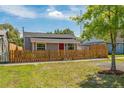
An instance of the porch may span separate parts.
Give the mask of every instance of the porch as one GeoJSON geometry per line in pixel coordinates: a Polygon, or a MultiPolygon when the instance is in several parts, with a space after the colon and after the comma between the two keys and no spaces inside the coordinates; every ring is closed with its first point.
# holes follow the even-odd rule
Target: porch
{"type": "Polygon", "coordinates": [[[78,44],[72,43],[43,43],[37,42],[33,42],[31,43],[32,51],[37,50],[77,50],[77,48],[78,44]]]}
{"type": "Polygon", "coordinates": [[[30,39],[31,43],[31,50],[77,50],[77,47],[80,42],[76,41],[78,40],[72,39],[65,39],[51,38],[32,38],[30,39]]]}

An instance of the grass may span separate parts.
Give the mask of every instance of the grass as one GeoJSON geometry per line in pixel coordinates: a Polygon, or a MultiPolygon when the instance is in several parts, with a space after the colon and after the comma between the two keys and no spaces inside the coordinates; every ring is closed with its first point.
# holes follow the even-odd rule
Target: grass
{"type": "Polygon", "coordinates": [[[86,80],[87,78],[86,76],[91,74],[95,74],[98,70],[98,68],[90,62],[89,63],[79,62],[77,63],[62,63],[44,64],[34,65],[16,66],[1,66],[0,69],[0,87],[80,87],[79,83],[83,80],[86,80]]]}
{"type": "Polygon", "coordinates": [[[60,63],[50,63],[34,65],[15,66],[0,66],[0,87],[5,87],[24,88],[31,88],[36,87],[34,88],[39,88],[44,87],[42,88],[51,87],[57,88],[57,87],[61,88],[66,87],[70,88],[71,87],[77,88],[78,87],[124,87],[124,76],[101,76],[97,75],[97,72],[101,70],[100,68],[96,66],[97,62],[90,62],[92,61],[85,62],[81,62],[60,63]]]}
{"type": "MultiPolygon", "coordinates": [[[[124,57],[124,54],[120,54],[118,55],[114,55],[117,57],[124,57]]],[[[111,58],[111,55],[108,55],[109,58],[111,58]]]]}

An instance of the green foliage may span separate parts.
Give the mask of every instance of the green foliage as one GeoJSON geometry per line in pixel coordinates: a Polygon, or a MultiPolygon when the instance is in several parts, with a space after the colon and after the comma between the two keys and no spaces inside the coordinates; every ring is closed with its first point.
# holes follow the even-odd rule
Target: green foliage
{"type": "MultiPolygon", "coordinates": [[[[111,70],[115,71],[116,69],[115,59],[116,47],[116,39],[119,34],[122,35],[124,35],[124,6],[120,5],[119,6],[117,5],[111,5],[113,6],[107,5],[98,5],[92,6],[93,5],[87,7],[87,9],[86,14],[85,12],[82,16],[78,16],[71,19],[74,20],[75,20],[79,25],[82,21],[84,25],[84,29],[82,37],[84,37],[88,39],[92,38],[93,37],[100,38],[98,39],[103,39],[107,41],[107,40],[111,40],[112,48],[112,63],[111,70]]],[[[121,35],[120,37],[122,37],[121,35]]]]}
{"type": "Polygon", "coordinates": [[[68,28],[67,28],[63,30],[63,34],[73,34],[74,36],[74,32],[68,28]]]}
{"type": "Polygon", "coordinates": [[[0,30],[6,30],[7,32],[8,41],[16,44],[20,46],[22,46],[23,41],[21,37],[20,39],[20,34],[18,30],[11,25],[11,24],[6,23],[4,24],[0,24],[0,30]]]}
{"type": "MultiPolygon", "coordinates": [[[[56,29],[53,33],[53,34],[72,34],[74,35],[74,32],[68,28],[64,28],[66,29],[61,30],[63,29],[56,29]]],[[[52,34],[52,33],[53,32],[47,32],[48,34],[52,34]]]]}
{"type": "Polygon", "coordinates": [[[54,32],[54,34],[63,34],[63,30],[59,29],[56,29],[54,32]]]}
{"type": "Polygon", "coordinates": [[[47,34],[52,34],[52,32],[47,32],[47,34]]]}
{"type": "Polygon", "coordinates": [[[87,9],[86,13],[85,13],[80,17],[81,16],[74,17],[71,19],[77,22],[79,25],[82,21],[84,25],[84,27],[82,37],[90,38],[94,37],[106,40],[110,39],[110,34],[114,35],[113,36],[113,38],[117,38],[116,37],[118,33],[119,32],[124,32],[124,31],[120,31],[124,29],[124,6],[116,6],[112,5],[114,6],[101,5],[103,6],[99,5],[94,5],[96,6],[88,6],[87,9]]]}

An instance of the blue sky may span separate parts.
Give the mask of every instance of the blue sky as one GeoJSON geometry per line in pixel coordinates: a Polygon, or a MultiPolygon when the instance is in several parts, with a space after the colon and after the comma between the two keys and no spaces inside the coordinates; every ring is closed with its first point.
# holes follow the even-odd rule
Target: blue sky
{"type": "Polygon", "coordinates": [[[32,32],[44,32],[42,33],[49,32],[53,32],[54,30],[59,28],[60,29],[69,28],[74,31],[74,32],[78,37],[80,33],[80,26],[76,24],[76,23],[69,19],[70,16],[73,16],[80,15],[80,10],[82,10],[83,14],[86,11],[85,6],[72,6],[62,5],[52,6],[42,5],[38,5],[30,6],[32,5],[24,6],[5,6],[1,5],[0,8],[0,23],[10,23],[16,27],[21,32],[23,26],[25,29],[25,31],[32,32]]]}

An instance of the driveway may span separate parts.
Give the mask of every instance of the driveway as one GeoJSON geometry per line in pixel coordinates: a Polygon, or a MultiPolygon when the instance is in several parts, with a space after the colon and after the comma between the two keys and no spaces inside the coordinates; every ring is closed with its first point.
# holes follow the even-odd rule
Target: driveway
{"type": "MultiPolygon", "coordinates": [[[[103,69],[110,69],[111,67],[111,62],[100,62],[102,63],[97,63],[96,65],[103,69]]],[[[117,70],[121,70],[124,71],[124,62],[120,63],[116,63],[117,70]]]]}

